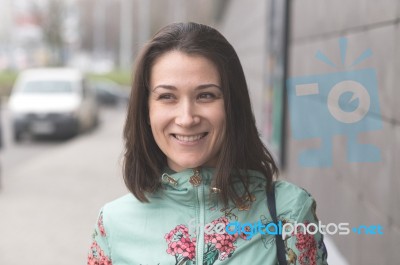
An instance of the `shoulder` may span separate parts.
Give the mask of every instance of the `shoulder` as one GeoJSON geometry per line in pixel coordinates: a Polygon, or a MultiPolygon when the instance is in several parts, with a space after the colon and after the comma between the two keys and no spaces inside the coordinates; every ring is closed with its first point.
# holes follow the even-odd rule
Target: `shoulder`
{"type": "Polygon", "coordinates": [[[276,196],[285,197],[283,198],[292,199],[297,199],[295,200],[302,199],[307,199],[312,196],[311,195],[308,191],[301,187],[293,183],[289,182],[285,180],[277,180],[275,186],[275,190],[276,196]]]}
{"type": "Polygon", "coordinates": [[[103,216],[107,219],[109,219],[115,217],[119,217],[122,215],[124,215],[129,212],[136,208],[135,205],[139,205],[142,203],[136,199],[131,193],[125,195],[107,203],[103,206],[101,212],[102,210],[103,216]]]}
{"type": "Polygon", "coordinates": [[[303,188],[296,185],[287,181],[280,180],[275,183],[275,193],[278,215],[283,215],[290,219],[297,219],[301,216],[304,211],[308,211],[315,207],[315,201],[311,194],[303,188]]]}

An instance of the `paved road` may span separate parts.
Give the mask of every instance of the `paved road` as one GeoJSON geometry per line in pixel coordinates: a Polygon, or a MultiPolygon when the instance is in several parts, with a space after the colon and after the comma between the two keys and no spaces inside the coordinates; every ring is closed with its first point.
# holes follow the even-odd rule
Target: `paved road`
{"type": "Polygon", "coordinates": [[[121,176],[122,138],[122,130],[125,113],[121,110],[108,110],[104,113],[103,124],[96,130],[65,142],[43,143],[32,143],[21,147],[13,159],[5,158],[10,151],[6,149],[2,154],[3,166],[3,187],[0,193],[0,265],[24,265],[29,264],[36,265],[60,265],[85,264],[86,255],[91,242],[91,234],[96,221],[98,211],[103,204],[126,193],[121,176]],[[23,153],[21,149],[29,150],[23,153]]]}
{"type": "Polygon", "coordinates": [[[17,167],[26,162],[31,158],[58,146],[66,141],[53,141],[49,140],[41,141],[26,141],[20,144],[16,144],[12,139],[12,134],[10,117],[6,104],[1,105],[2,108],[0,114],[1,114],[0,119],[1,118],[3,133],[3,148],[1,151],[1,162],[9,167],[17,167]]]}

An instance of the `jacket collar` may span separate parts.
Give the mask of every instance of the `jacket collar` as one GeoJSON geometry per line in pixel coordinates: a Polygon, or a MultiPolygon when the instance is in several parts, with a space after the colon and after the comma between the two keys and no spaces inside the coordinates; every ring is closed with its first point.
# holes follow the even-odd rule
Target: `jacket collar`
{"type": "MultiPolygon", "coordinates": [[[[197,200],[197,195],[196,186],[191,183],[190,179],[195,173],[195,169],[188,169],[178,172],[173,171],[169,168],[165,168],[160,178],[161,178],[162,188],[156,192],[148,195],[148,199],[151,201],[156,200],[171,200],[176,202],[177,204],[194,205],[197,200]]],[[[203,168],[198,168],[201,179],[201,183],[199,186],[206,197],[210,195],[212,196],[208,198],[212,198],[216,199],[219,192],[218,188],[212,186],[212,180],[216,171],[215,168],[201,167],[203,168]]],[[[250,177],[250,186],[252,186],[251,190],[258,189],[265,190],[265,178],[260,172],[252,170],[244,170],[240,172],[250,177]]],[[[238,180],[238,189],[243,188],[238,180]]],[[[222,190],[225,187],[221,187],[222,190]]]]}
{"type": "Polygon", "coordinates": [[[186,169],[177,173],[169,168],[166,168],[161,176],[161,181],[163,185],[168,189],[172,188],[173,189],[187,189],[191,187],[195,186],[191,180],[192,180],[195,175],[199,176],[201,182],[205,185],[210,185],[212,179],[215,171],[215,169],[213,168],[201,167],[203,168],[186,169]]]}

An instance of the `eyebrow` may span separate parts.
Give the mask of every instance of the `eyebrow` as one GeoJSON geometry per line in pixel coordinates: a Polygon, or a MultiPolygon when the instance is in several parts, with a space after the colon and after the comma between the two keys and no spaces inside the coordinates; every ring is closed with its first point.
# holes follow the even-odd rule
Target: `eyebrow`
{"type": "MultiPolygon", "coordinates": [[[[211,83],[207,84],[203,84],[196,87],[195,90],[199,90],[206,89],[210,87],[215,87],[219,89],[221,89],[221,87],[215,84],[211,83]]],[[[176,90],[178,89],[174,86],[172,85],[168,85],[160,84],[162,85],[158,85],[151,90],[154,91],[159,88],[162,88],[172,90],[176,90]]]]}

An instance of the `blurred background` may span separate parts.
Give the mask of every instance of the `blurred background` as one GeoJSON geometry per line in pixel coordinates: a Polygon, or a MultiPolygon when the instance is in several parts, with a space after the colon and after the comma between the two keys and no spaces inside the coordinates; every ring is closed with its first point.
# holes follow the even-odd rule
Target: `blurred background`
{"type": "Polygon", "coordinates": [[[123,152],[122,132],[135,57],[142,46],[162,26],[174,21],[195,21],[216,27],[234,46],[241,60],[249,86],[254,112],[261,137],[273,152],[281,168],[281,176],[307,189],[317,200],[317,213],[323,224],[346,222],[352,227],[362,225],[382,225],[384,235],[363,234],[335,235],[327,236],[328,258],[332,265],[398,264],[400,259],[400,162],[400,110],[396,107],[400,102],[400,92],[394,85],[400,80],[396,72],[400,66],[400,2],[396,0],[370,1],[262,0],[0,0],[0,147],[0,265],[39,264],[84,264],[97,214],[103,204],[126,193],[121,176],[121,160],[123,152]],[[357,113],[361,121],[343,123],[334,113],[341,113],[343,118],[358,110],[360,106],[368,106],[357,113]],[[362,85],[358,91],[345,86],[342,92],[337,85],[348,79],[362,85]],[[333,90],[341,93],[336,101],[331,99],[333,90]],[[317,94],[308,101],[300,96],[317,94]],[[345,91],[350,92],[351,99],[345,95],[345,91]],[[35,71],[30,68],[45,68],[35,71]]]}

